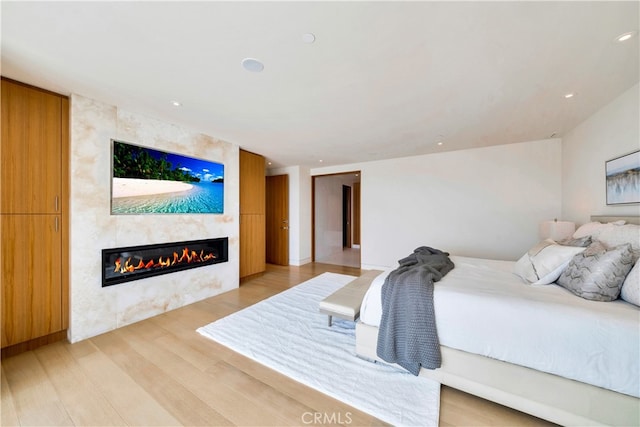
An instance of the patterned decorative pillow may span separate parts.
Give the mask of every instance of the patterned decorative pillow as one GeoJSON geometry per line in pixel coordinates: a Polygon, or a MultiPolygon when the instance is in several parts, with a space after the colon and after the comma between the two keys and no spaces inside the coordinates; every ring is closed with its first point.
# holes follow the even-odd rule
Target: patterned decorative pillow
{"type": "Polygon", "coordinates": [[[624,300],[628,302],[637,306],[640,306],[640,261],[636,261],[635,265],[628,274],[622,286],[620,297],[624,300]]]}
{"type": "Polygon", "coordinates": [[[588,300],[603,301],[611,301],[617,299],[620,294],[622,285],[634,262],[630,243],[607,249],[599,243],[595,243],[591,246],[599,245],[597,249],[591,247],[574,257],[558,279],[557,283],[579,296],[588,300]]]}
{"type": "Polygon", "coordinates": [[[599,241],[595,241],[590,245],[586,248],[584,252],[585,256],[591,256],[604,254],[609,248],[599,241]]]}
{"type": "Polygon", "coordinates": [[[578,238],[569,237],[558,241],[557,243],[564,246],[587,247],[592,244],[592,236],[589,235],[578,238]]]}

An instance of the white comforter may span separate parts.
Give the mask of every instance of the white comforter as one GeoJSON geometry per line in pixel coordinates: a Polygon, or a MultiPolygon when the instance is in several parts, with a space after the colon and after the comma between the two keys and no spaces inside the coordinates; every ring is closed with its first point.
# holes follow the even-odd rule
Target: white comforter
{"type": "MultiPolygon", "coordinates": [[[[452,256],[456,267],[435,286],[434,297],[437,327],[441,345],[517,364],[634,396],[640,398],[640,308],[620,300],[609,302],[598,302],[585,300],[556,285],[525,285],[519,277],[512,273],[514,262],[478,259],[452,256]]],[[[378,327],[382,314],[381,291],[385,276],[392,270],[387,270],[374,281],[363,300],[360,316],[361,322],[378,327]]]]}

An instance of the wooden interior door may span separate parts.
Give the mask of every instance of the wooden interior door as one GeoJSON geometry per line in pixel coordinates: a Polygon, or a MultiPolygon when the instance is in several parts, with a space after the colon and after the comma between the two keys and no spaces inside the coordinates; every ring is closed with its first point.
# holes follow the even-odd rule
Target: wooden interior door
{"type": "Polygon", "coordinates": [[[2,242],[1,247],[2,285],[2,327],[1,340],[4,347],[57,332],[63,329],[62,278],[62,238],[60,216],[56,215],[1,215],[2,242]]]}
{"type": "Polygon", "coordinates": [[[279,265],[289,265],[289,188],[288,175],[277,175],[275,176],[267,176],[266,181],[266,259],[267,263],[279,265]]]}
{"type": "Polygon", "coordinates": [[[343,230],[342,246],[345,248],[351,248],[352,244],[351,212],[351,187],[343,184],[342,189],[342,197],[343,201],[342,206],[342,232],[343,230]]]}

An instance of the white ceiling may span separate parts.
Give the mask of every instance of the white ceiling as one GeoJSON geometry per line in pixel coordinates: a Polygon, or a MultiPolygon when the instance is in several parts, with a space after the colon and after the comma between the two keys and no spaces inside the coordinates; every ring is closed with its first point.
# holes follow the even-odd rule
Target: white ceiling
{"type": "Polygon", "coordinates": [[[638,36],[622,44],[614,40],[618,34],[639,29],[639,2],[96,2],[2,2],[2,75],[64,94],[75,93],[203,132],[266,156],[276,166],[341,164],[492,145],[537,140],[562,135],[639,81],[638,36]],[[265,71],[254,74],[243,69],[240,62],[247,56],[262,60],[265,71]],[[304,33],[314,33],[315,44],[303,43],[304,33]],[[170,104],[174,99],[184,104],[179,109],[170,104]],[[569,100],[563,97],[569,91],[577,94],[569,100]]]}

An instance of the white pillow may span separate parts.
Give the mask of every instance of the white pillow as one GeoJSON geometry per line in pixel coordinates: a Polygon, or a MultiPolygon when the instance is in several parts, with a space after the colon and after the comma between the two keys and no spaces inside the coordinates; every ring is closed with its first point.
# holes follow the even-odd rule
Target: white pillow
{"type": "Polygon", "coordinates": [[[558,279],[571,260],[575,255],[584,251],[584,247],[563,246],[558,244],[551,239],[547,239],[533,247],[519,259],[514,267],[514,273],[522,278],[528,283],[538,285],[544,285],[552,283],[558,279]]]}
{"type": "Polygon", "coordinates": [[[594,222],[590,222],[585,224],[584,224],[577,229],[573,234],[573,238],[579,238],[587,236],[593,236],[595,239],[599,235],[603,228],[610,228],[614,226],[610,223],[604,224],[606,223],[594,222]]]}
{"type": "Polygon", "coordinates": [[[626,220],[617,220],[619,221],[608,222],[610,223],[590,222],[582,225],[574,232],[573,237],[578,238],[587,236],[591,236],[595,239],[604,230],[613,228],[621,226],[626,224],[626,220]]]}
{"type": "Polygon", "coordinates": [[[628,302],[637,306],[640,306],[640,261],[636,261],[635,265],[628,274],[623,283],[620,296],[622,299],[628,302]]]}
{"type": "Polygon", "coordinates": [[[628,243],[631,244],[632,250],[634,254],[634,259],[638,259],[640,255],[640,225],[630,224],[608,227],[600,229],[596,239],[603,243],[608,247],[611,248],[628,243]]]}

